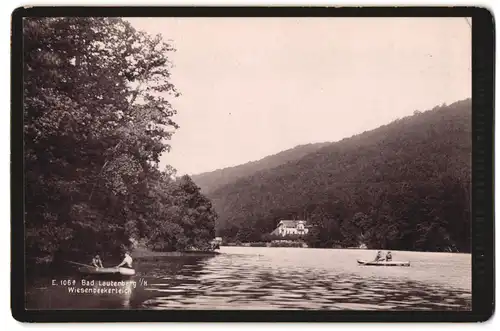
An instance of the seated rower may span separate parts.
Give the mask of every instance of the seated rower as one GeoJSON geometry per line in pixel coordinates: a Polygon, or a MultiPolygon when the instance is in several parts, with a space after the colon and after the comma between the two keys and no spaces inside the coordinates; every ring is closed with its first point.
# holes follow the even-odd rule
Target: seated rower
{"type": "Polygon", "coordinates": [[[376,262],[380,261],[384,261],[384,258],[382,258],[382,252],[380,251],[378,251],[376,257],[374,261],[376,262]]]}
{"type": "Polygon", "coordinates": [[[98,268],[103,268],[102,260],[101,260],[99,255],[96,255],[92,260],[91,264],[95,267],[98,268]]]}
{"type": "Polygon", "coordinates": [[[392,261],[392,255],[390,251],[386,254],[386,261],[392,261]]]}
{"type": "Polygon", "coordinates": [[[211,245],[211,250],[213,251],[221,248],[220,247],[220,246],[218,242],[212,242],[211,245]]]}
{"type": "Polygon", "coordinates": [[[122,267],[124,267],[132,269],[132,264],[133,260],[129,253],[127,251],[124,253],[124,257],[123,260],[117,267],[117,268],[122,267]]]}

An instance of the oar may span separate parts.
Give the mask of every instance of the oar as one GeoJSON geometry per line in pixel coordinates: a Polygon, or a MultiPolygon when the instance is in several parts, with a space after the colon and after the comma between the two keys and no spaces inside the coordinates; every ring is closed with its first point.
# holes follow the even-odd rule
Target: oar
{"type": "MultiPolygon", "coordinates": [[[[65,261],[71,263],[73,263],[74,264],[83,266],[93,268],[100,269],[97,267],[86,264],[84,264],[76,262],[70,261],[65,261]]],[[[117,267],[111,267],[109,268],[118,269],[118,267],[117,267]]]]}
{"type": "Polygon", "coordinates": [[[76,262],[70,261],[65,261],[71,263],[73,263],[74,264],[88,267],[95,268],[95,266],[87,265],[89,264],[84,264],[76,262]]]}

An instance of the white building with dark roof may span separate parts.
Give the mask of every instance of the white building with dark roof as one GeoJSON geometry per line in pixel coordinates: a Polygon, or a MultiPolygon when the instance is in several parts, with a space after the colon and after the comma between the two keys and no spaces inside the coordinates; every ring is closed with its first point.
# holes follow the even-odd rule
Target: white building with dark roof
{"type": "Polygon", "coordinates": [[[301,220],[281,220],[278,224],[276,229],[271,234],[283,236],[292,235],[303,235],[307,234],[309,230],[308,227],[307,221],[301,220]]]}

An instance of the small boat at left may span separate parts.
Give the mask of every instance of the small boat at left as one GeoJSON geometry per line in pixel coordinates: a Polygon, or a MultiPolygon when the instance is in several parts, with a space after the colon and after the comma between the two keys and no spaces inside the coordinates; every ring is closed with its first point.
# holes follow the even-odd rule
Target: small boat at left
{"type": "Polygon", "coordinates": [[[98,268],[90,266],[86,266],[78,268],[78,270],[81,274],[90,275],[106,275],[127,276],[131,276],[135,275],[135,271],[134,269],[126,268],[98,268]]]}
{"type": "Polygon", "coordinates": [[[122,267],[97,267],[90,265],[85,264],[71,261],[66,261],[79,266],[78,271],[81,274],[89,276],[89,275],[96,276],[124,276],[126,277],[135,275],[135,270],[130,268],[122,267]]]}

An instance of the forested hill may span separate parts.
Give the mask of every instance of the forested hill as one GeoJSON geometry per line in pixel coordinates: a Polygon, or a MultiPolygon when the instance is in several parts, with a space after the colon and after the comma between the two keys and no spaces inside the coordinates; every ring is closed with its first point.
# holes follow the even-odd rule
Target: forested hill
{"type": "Polygon", "coordinates": [[[262,234],[270,232],[280,218],[305,217],[316,226],[307,239],[311,245],[319,247],[330,247],[335,244],[349,246],[361,243],[376,248],[442,251],[470,251],[470,210],[469,205],[471,157],[471,100],[467,99],[448,106],[441,106],[425,112],[419,112],[378,128],[329,145],[308,154],[302,158],[273,168],[261,171],[220,188],[209,195],[219,216],[216,232],[226,237],[233,237],[239,240],[259,240],[262,234]]]}
{"type": "Polygon", "coordinates": [[[315,143],[313,144],[300,145],[273,155],[271,155],[259,160],[250,162],[240,165],[203,173],[191,176],[192,178],[201,189],[202,192],[206,193],[211,192],[223,186],[233,182],[240,178],[252,175],[259,171],[276,167],[285,163],[299,159],[306,155],[331,143],[315,143]]]}

